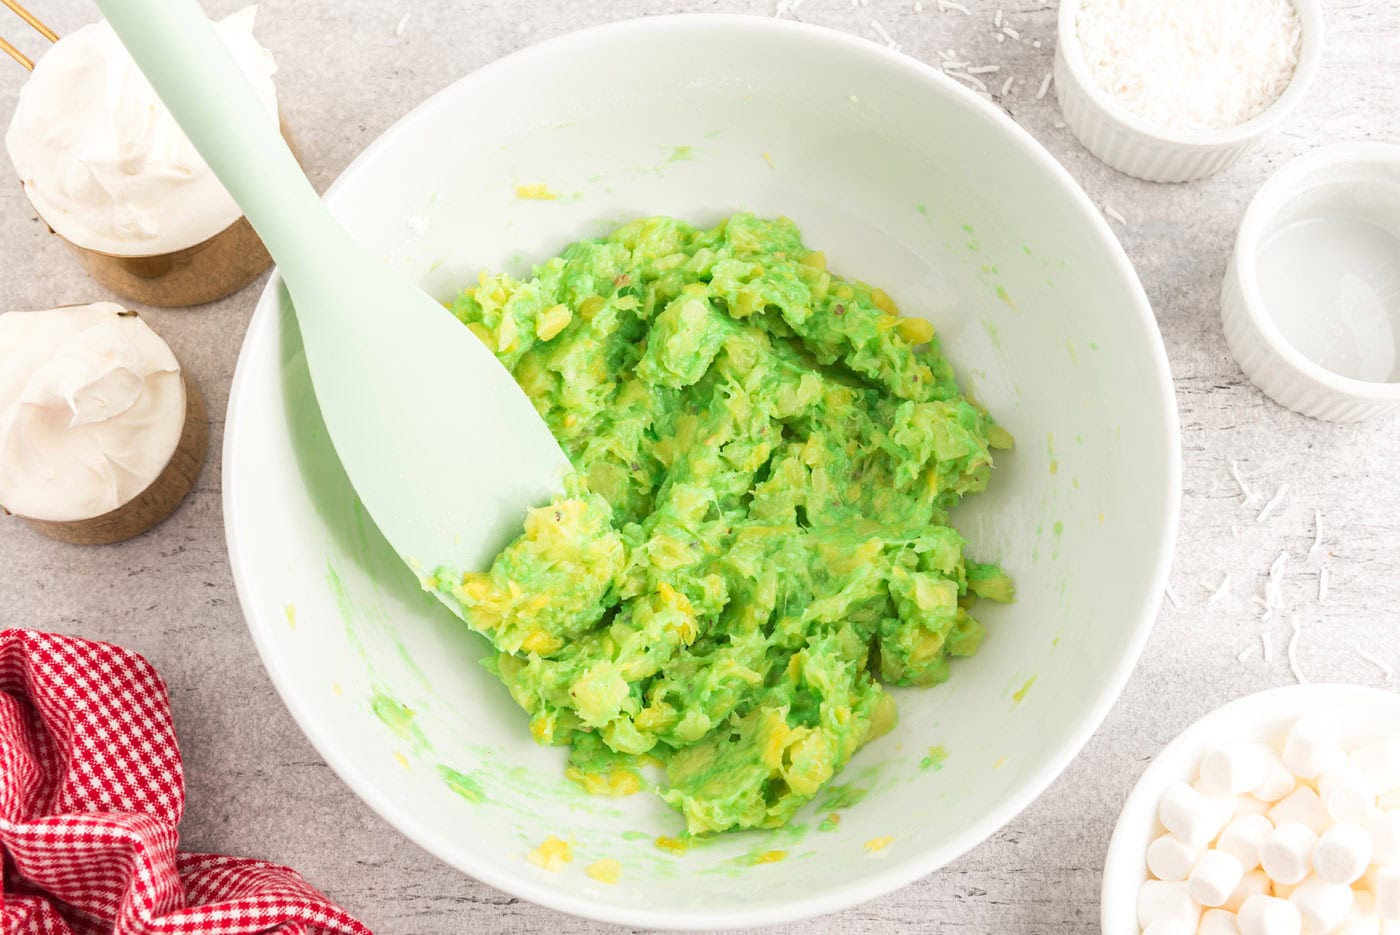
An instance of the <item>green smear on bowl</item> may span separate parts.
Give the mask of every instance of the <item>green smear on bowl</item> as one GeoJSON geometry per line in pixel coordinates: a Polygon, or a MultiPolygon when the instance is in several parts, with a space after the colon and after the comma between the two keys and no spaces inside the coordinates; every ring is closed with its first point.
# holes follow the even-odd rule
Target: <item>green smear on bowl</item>
{"type": "Polygon", "coordinates": [[[478,782],[465,774],[443,764],[437,764],[436,770],[449,788],[456,794],[467,801],[477,805],[486,801],[486,795],[478,782]]]}

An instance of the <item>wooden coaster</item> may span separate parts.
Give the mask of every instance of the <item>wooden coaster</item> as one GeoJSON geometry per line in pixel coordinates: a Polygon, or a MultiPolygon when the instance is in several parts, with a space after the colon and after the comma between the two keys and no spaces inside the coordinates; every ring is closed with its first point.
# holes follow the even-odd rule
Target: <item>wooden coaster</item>
{"type": "Polygon", "coordinates": [[[89,519],[61,522],[41,520],[15,515],[42,534],[61,541],[81,545],[109,544],[129,539],[150,529],[165,519],[179,506],[199,476],[207,450],[207,414],[202,397],[196,385],[182,368],[181,373],[185,391],[185,415],[182,433],[172,456],[155,480],[134,498],[116,509],[89,519]]]}

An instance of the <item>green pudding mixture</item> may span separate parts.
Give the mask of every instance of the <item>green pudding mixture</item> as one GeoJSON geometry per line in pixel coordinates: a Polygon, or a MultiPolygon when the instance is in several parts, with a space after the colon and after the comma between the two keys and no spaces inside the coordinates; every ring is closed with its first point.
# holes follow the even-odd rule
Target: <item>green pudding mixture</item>
{"type": "Polygon", "coordinates": [[[828,273],[822,253],[808,251],[792,221],[739,214],[707,231],[667,217],[634,221],[603,239],[575,243],[523,281],[485,275],[456,299],[451,311],[491,348],[531,398],[577,470],[561,498],[528,514],[522,534],[483,573],[441,569],[428,579],[496,649],[486,663],[530,717],[530,731],[540,743],[571,745],[569,775],[596,793],[625,794],[643,787],[637,767],[653,762],[665,768],[662,798],[683,813],[692,834],[781,825],[834,778],[859,747],[893,727],[896,708],[883,684],[928,686],[949,678],[951,658],[975,653],[984,633],[971,611],[978,597],[1009,602],[1013,585],[997,566],[972,561],[947,515],[965,494],[985,489],[996,449],[1010,447],[1011,437],[961,392],[927,321],[902,317],[884,291],[828,273]]]}

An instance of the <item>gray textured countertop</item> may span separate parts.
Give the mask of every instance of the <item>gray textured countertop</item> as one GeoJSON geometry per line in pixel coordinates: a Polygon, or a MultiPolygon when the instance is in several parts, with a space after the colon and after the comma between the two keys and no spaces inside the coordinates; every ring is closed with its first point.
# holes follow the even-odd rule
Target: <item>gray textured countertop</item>
{"type": "MultiPolygon", "coordinates": [[[[897,893],[823,921],[820,928],[869,933],[904,926],[939,932],[1060,933],[1097,932],[1099,870],[1119,805],[1149,758],[1187,723],[1234,696],[1293,681],[1282,652],[1270,663],[1235,656],[1260,631],[1252,596],[1280,548],[1302,557],[1312,540],[1314,508],[1324,515],[1324,548],[1292,564],[1284,597],[1304,625],[1300,664],[1312,679],[1383,685],[1380,671],[1356,652],[1363,647],[1400,668],[1400,420],[1350,427],[1313,422],[1276,407],[1246,382],[1226,350],[1218,317],[1218,290],[1235,229],[1250,196],[1276,166],[1318,144],[1347,139],[1400,139],[1400,5],[1388,0],[1326,0],[1328,52],[1313,91],[1285,126],[1227,172],[1190,186],[1157,186],[1123,177],[1097,163],[1058,122],[1054,94],[1034,98],[1054,49],[1054,3],[1017,0],[1000,3],[1022,41],[994,42],[992,0],[966,0],[974,14],[938,13],[936,0],[867,0],[804,0],[795,16],[876,39],[875,20],[910,54],[933,63],[949,47],[980,63],[1002,64],[997,83],[1018,76],[1004,107],[1062,161],[1098,203],[1111,205],[1128,219],[1117,230],[1152,299],[1175,374],[1186,455],[1181,539],[1172,580],[1182,606],[1165,606],[1145,655],[1122,698],[1076,762],[1031,808],[961,860],[897,893]],[[1264,526],[1242,507],[1227,468],[1231,459],[1266,497],[1285,480],[1293,494],[1264,526]],[[1205,601],[1225,570],[1233,576],[1232,594],[1210,607],[1205,601]],[[1331,597],[1317,603],[1317,572],[1330,568],[1331,597]]],[[[304,740],[266,678],[241,618],[227,564],[220,511],[220,434],[237,352],[259,288],[252,286],[230,299],[194,310],[142,310],[203,387],[210,409],[209,461],[189,501],[157,530],[120,546],[86,549],[54,544],[12,521],[0,524],[0,621],[114,641],[147,655],[169,682],[189,783],[182,847],[268,858],[294,867],[383,935],[597,929],[489,889],[429,857],[360,804],[304,740]]],[[[773,15],[771,0],[590,0],[490,3],[479,0],[263,0],[257,33],[279,58],[281,102],[313,181],[322,189],[375,136],[429,93],[493,59],[537,40],[595,23],[660,12],[721,10],[773,15]]],[[[20,309],[105,298],[35,217],[17,185],[0,186],[0,309],[20,309]]],[[[87,2],[37,0],[31,5],[62,33],[97,17],[87,2]]],[[[0,120],[7,123],[25,73],[0,59],[0,120]]],[[[37,54],[42,43],[7,14],[0,14],[0,32],[37,54]]],[[[208,0],[210,12],[229,12],[237,0],[208,0]]],[[[1272,628],[1281,647],[1288,624],[1272,628]]]]}

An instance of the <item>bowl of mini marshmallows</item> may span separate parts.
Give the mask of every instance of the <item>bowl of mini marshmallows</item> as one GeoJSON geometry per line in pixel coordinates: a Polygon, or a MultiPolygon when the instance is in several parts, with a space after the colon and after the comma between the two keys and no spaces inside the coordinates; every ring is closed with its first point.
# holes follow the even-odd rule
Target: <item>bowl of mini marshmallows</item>
{"type": "Polygon", "coordinates": [[[1232,702],[1191,725],[1153,760],[1126,801],[1107,853],[1102,892],[1102,930],[1107,935],[1370,935],[1400,931],[1400,695],[1360,686],[1306,684],[1264,691],[1232,702]]]}
{"type": "Polygon", "coordinates": [[[1065,0],[1060,4],[1054,81],[1064,120],[1082,143],[1111,168],[1148,181],[1181,182],[1202,178],[1227,167],[1294,108],[1318,71],[1322,55],[1322,16],[1320,0],[1065,0]]]}

